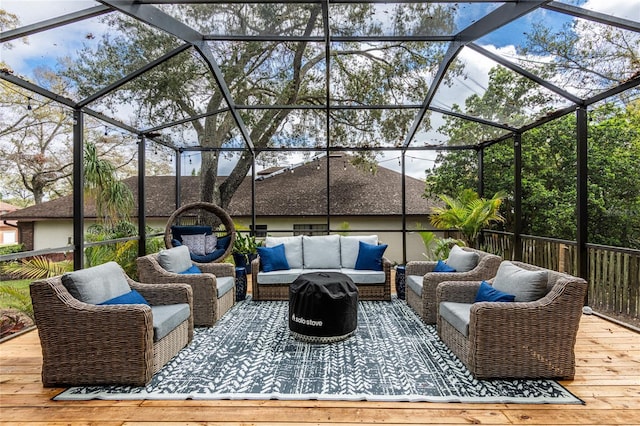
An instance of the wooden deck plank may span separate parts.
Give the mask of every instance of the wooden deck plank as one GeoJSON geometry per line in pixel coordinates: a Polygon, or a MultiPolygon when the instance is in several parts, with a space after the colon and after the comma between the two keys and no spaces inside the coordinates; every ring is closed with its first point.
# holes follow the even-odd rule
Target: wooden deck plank
{"type": "Polygon", "coordinates": [[[0,423],[10,425],[65,424],[80,425],[98,423],[109,425],[196,424],[276,426],[293,425],[356,425],[378,424],[399,425],[462,424],[581,425],[640,425],[640,340],[639,334],[594,316],[583,316],[576,346],[576,376],[574,380],[560,382],[570,391],[585,401],[586,405],[557,405],[410,403],[343,401],[227,401],[51,401],[61,388],[43,388],[40,381],[41,353],[37,332],[31,332],[0,344],[0,423]]]}

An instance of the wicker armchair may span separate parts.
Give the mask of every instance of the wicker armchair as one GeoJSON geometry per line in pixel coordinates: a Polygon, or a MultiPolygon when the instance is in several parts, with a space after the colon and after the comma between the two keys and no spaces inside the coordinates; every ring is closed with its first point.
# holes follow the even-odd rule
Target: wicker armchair
{"type": "MultiPolygon", "coordinates": [[[[192,315],[159,340],[154,342],[153,314],[150,306],[138,304],[96,305],[82,302],[71,295],[62,282],[61,276],[32,282],[30,289],[35,317],[43,354],[42,379],[44,387],[110,384],[145,385],[157,371],[190,342],[193,336],[193,319],[192,315]]],[[[130,288],[137,291],[153,306],[186,303],[192,306],[192,289],[187,284],[172,284],[150,285],[138,283],[127,277],[130,288]]]]}
{"type": "Polygon", "coordinates": [[[575,372],[575,343],[587,287],[586,281],[580,278],[519,262],[511,262],[516,266],[531,271],[548,270],[547,294],[540,299],[530,302],[474,302],[480,282],[442,282],[437,289],[437,305],[445,301],[471,304],[467,337],[438,314],[438,332],[441,339],[468,368],[474,376],[481,379],[496,378],[548,378],[573,379],[575,372]]]}
{"type": "Polygon", "coordinates": [[[475,268],[467,272],[432,272],[438,262],[432,261],[411,261],[407,263],[405,271],[407,283],[406,290],[406,300],[408,305],[417,312],[426,324],[436,324],[437,318],[436,289],[439,283],[446,281],[454,281],[487,280],[495,276],[497,270],[502,260],[500,256],[495,255],[463,246],[464,251],[478,253],[478,262],[475,268]],[[411,279],[418,287],[419,292],[410,283],[411,279]]]}
{"type": "Polygon", "coordinates": [[[137,259],[137,268],[139,280],[146,283],[160,283],[183,282],[191,286],[193,293],[193,313],[195,326],[212,326],[235,304],[235,268],[233,264],[225,263],[193,263],[204,273],[200,274],[180,274],[167,271],[158,263],[158,253],[144,256],[137,259]],[[222,295],[218,295],[219,280],[224,277],[230,278],[234,286],[222,295]]]}

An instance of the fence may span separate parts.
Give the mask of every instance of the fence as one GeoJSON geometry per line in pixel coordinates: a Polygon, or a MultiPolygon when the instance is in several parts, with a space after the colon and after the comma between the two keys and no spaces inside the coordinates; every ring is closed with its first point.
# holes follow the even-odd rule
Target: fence
{"type": "MultiPolygon", "coordinates": [[[[587,279],[589,286],[588,303],[595,310],[607,314],[618,314],[638,318],[640,311],[640,250],[588,244],[588,275],[587,279]]],[[[524,262],[573,275],[577,275],[576,242],[542,237],[522,235],[522,252],[520,258],[524,262]]],[[[515,252],[512,233],[493,231],[484,231],[483,250],[501,255],[506,259],[515,259],[515,252]]]]}

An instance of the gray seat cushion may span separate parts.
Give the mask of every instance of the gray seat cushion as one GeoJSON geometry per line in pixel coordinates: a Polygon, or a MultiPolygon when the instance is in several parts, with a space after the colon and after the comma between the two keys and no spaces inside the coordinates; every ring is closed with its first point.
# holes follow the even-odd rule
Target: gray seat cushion
{"type": "Polygon", "coordinates": [[[530,271],[519,267],[508,261],[503,261],[500,265],[496,275],[493,281],[493,288],[498,290],[515,296],[515,302],[528,302],[537,300],[545,296],[547,292],[548,275],[548,271],[544,270],[536,271],[530,271]]]}
{"type": "Polygon", "coordinates": [[[216,277],[217,285],[217,299],[223,296],[232,289],[235,283],[235,278],[226,276],[224,277],[216,277]]]}
{"type": "Polygon", "coordinates": [[[93,304],[99,304],[113,298],[130,292],[131,290],[123,270],[116,262],[108,262],[100,265],[64,274],[61,278],[62,283],[73,297],[83,302],[93,304]]]}
{"type": "Polygon", "coordinates": [[[470,271],[476,267],[478,263],[479,257],[478,253],[465,251],[458,246],[454,245],[451,250],[449,256],[446,261],[446,264],[456,270],[456,272],[466,272],[470,271]]]}
{"type": "Polygon", "coordinates": [[[406,277],[406,281],[405,282],[407,287],[409,288],[420,297],[422,296],[423,286],[423,276],[415,275],[410,275],[406,277]]]}
{"type": "Polygon", "coordinates": [[[190,314],[190,309],[189,304],[183,303],[178,304],[153,306],[151,307],[153,319],[154,341],[159,341],[183,322],[189,318],[190,314]]]}
{"type": "Polygon", "coordinates": [[[453,302],[441,302],[439,309],[439,315],[450,324],[458,331],[466,337],[469,335],[470,311],[472,304],[453,302]]]}

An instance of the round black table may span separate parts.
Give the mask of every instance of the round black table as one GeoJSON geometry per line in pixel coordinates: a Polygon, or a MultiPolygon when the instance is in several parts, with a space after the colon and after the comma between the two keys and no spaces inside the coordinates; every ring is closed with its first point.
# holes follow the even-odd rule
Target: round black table
{"type": "Polygon", "coordinates": [[[315,343],[330,343],[348,338],[356,331],[357,321],[358,289],[351,279],[346,275],[335,272],[314,272],[300,275],[289,287],[289,328],[294,337],[299,340],[315,343]]]}

